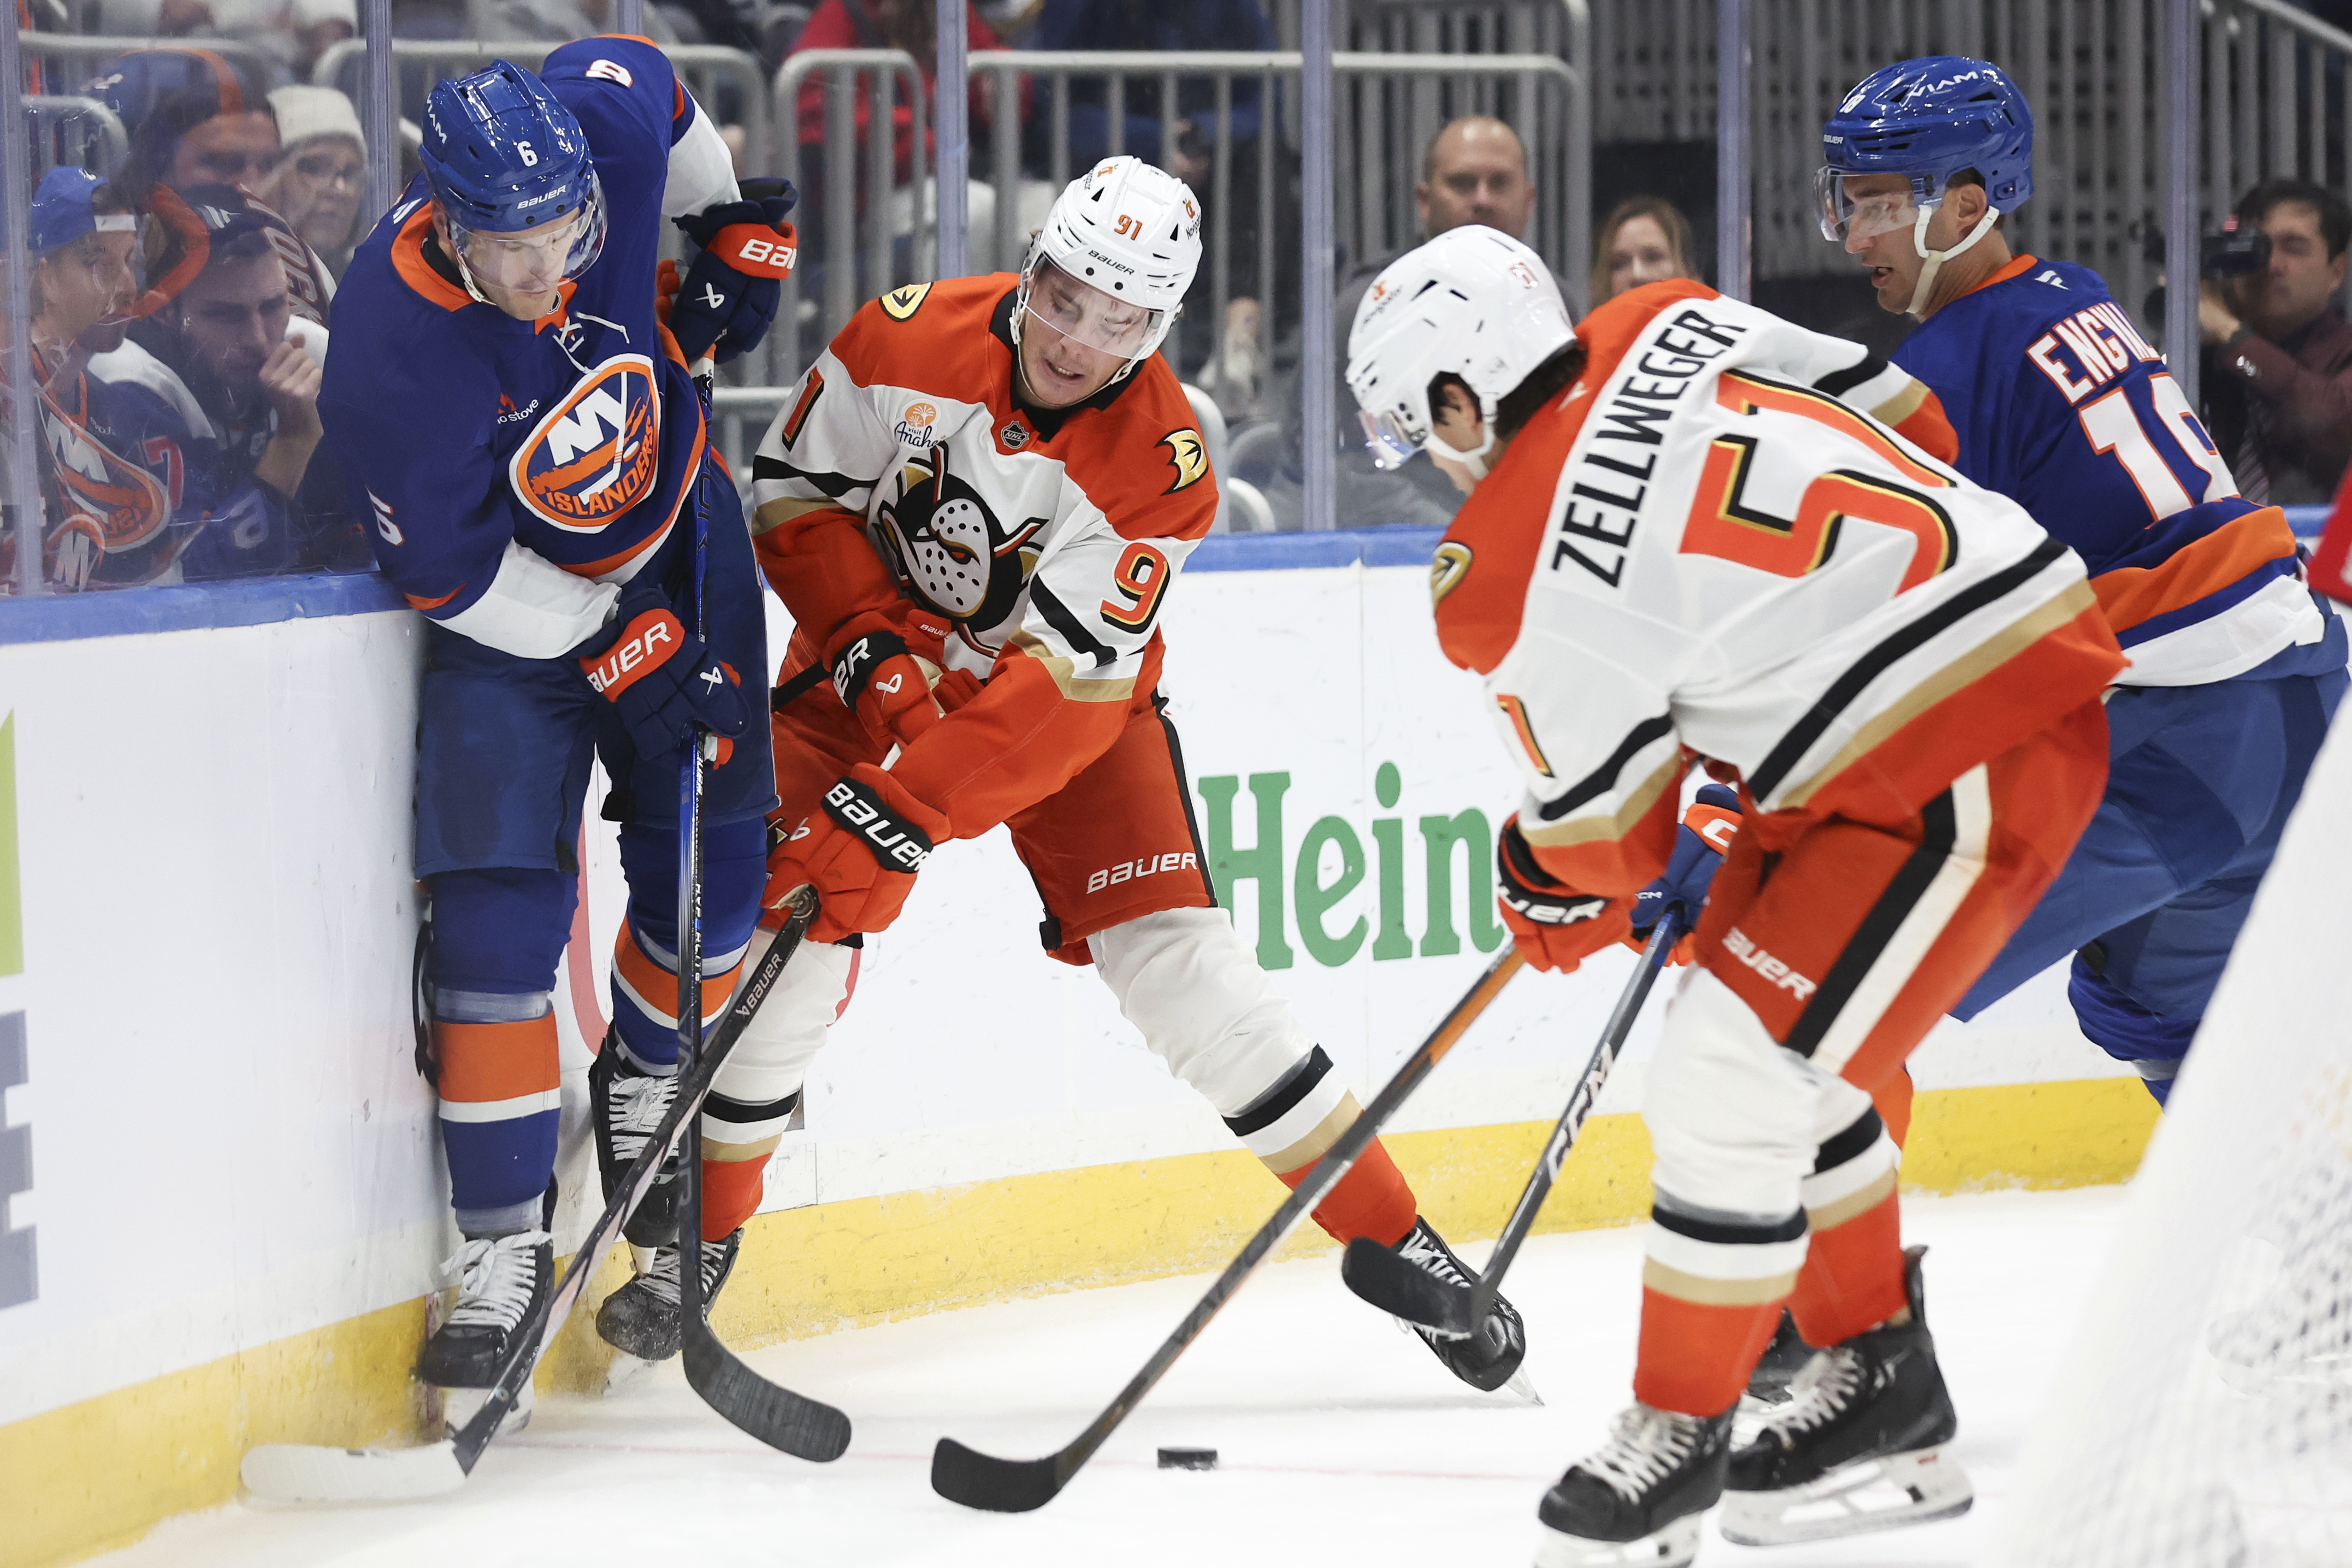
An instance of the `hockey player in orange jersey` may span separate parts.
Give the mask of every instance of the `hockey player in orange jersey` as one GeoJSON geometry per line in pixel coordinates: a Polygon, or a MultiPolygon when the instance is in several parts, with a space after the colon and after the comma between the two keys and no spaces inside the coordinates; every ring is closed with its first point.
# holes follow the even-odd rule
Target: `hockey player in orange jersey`
{"type": "MultiPolygon", "coordinates": [[[[1188,556],[1213,521],[1218,492],[1188,401],[1159,349],[1201,255],[1198,203],[1181,181],[1130,156],[1107,160],[1073,183],[1054,207],[1026,271],[907,287],[866,304],[808,371],[756,455],[753,528],[761,563],[796,622],[772,706],[780,810],[773,821],[771,900],[811,882],[824,902],[807,941],[719,1075],[704,1114],[704,1272],[723,1280],[811,1059],[846,998],[860,936],[889,926],[929,853],[1005,823],[1045,903],[1045,946],[1056,959],[1097,969],[1144,1040],[1276,1176],[1295,1186],[1358,1114],[1356,1100],[1213,902],[1174,728],[1161,712],[1159,616],[1188,556]]],[[[1369,1235],[1443,1276],[1462,1277],[1388,1153],[1377,1143],[1315,1212],[1339,1241],[1369,1235]]],[[[608,1302],[598,1322],[607,1339],[643,1356],[676,1350],[676,1252],[608,1302]]],[[[1512,1379],[1525,1350],[1517,1316],[1507,1312],[1491,1340],[1429,1342],[1457,1376],[1486,1390],[1512,1379]]]]}
{"type": "Polygon", "coordinates": [[[1691,763],[1738,787],[1745,821],[1712,887],[1648,1082],[1644,1113],[1656,1156],[1633,1408],[1543,1499],[1541,1565],[1689,1563],[1702,1512],[1722,1498],[1726,1535],[1758,1543],[1870,1529],[1964,1511],[1969,1484],[1939,1449],[1957,1428],[1898,1228],[1895,1149],[1869,1098],[1986,965],[2054,875],[2098,801],[2106,768],[2101,691],[2125,664],[2075,558],[2007,499],[1972,486],[1910,439],[1943,423],[1925,389],[1853,344],[1812,334],[1686,280],[1633,289],[1572,328],[1536,255],[1492,230],[1458,229],[1399,259],[1375,281],[1354,323],[1348,374],[1377,453],[1396,463],[1425,447],[1471,496],[1438,549],[1433,580],[1439,640],[1453,662],[1477,672],[1528,792],[1500,840],[1503,914],[1534,965],[1563,972],[1626,933],[1632,898],[1666,862],[1691,763]],[[1732,1412],[1786,1301],[1817,1355],[1759,1437],[1733,1451],[1732,1412]]]}

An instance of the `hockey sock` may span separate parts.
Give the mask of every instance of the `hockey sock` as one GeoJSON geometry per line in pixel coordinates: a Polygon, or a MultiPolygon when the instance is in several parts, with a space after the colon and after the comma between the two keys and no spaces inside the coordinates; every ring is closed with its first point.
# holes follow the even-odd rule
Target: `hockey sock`
{"type": "Polygon", "coordinates": [[[1814,1173],[1804,1179],[1801,1189],[1812,1235],[1790,1306],[1801,1333],[1811,1345],[1828,1346],[1848,1340],[1905,1310],[1895,1147],[1874,1109],[1821,1146],[1814,1173]]]}
{"type": "Polygon", "coordinates": [[[560,1101],[559,1048],[555,1019],[551,1011],[526,1020],[473,1024],[435,1019],[433,1030],[439,1064],[439,1117],[451,1177],[452,1201],[460,1228],[470,1234],[490,1235],[535,1228],[555,1157],[560,1101]]]}
{"type": "MultiPolygon", "coordinates": [[[[1633,1390],[1636,1399],[1651,1407],[1702,1416],[1714,1416],[1735,1406],[1779,1324],[1783,1301],[1779,1298],[1759,1302],[1709,1303],[1672,1293],[1644,1281],[1633,1390]]],[[[1733,1291],[1748,1281],[1726,1281],[1733,1291]]]]}
{"type": "MultiPolygon", "coordinates": [[[[676,1002],[678,985],[676,953],[639,933],[633,921],[625,923],[616,942],[611,982],[614,1025],[625,1055],[641,1071],[659,1077],[675,1073],[677,1056],[676,1002]]],[[[740,945],[733,952],[707,956],[701,986],[705,1032],[713,1028],[726,1009],[740,970],[744,951],[740,945]]]]}
{"type": "Polygon", "coordinates": [[[1892,1076],[1870,1092],[1874,1105],[1893,1142],[1899,1148],[1906,1145],[1912,1116],[1915,1085],[1906,1066],[1899,1066],[1892,1076]]]}
{"type": "MultiPolygon", "coordinates": [[[[1392,1249],[1411,1232],[1418,1217],[1418,1203],[1412,1188],[1381,1142],[1376,1139],[1312,1214],[1318,1224],[1342,1245],[1359,1237],[1367,1237],[1392,1249]]],[[[1315,1168],[1314,1160],[1296,1169],[1275,1174],[1287,1187],[1295,1190],[1315,1168]]]]}
{"type": "Polygon", "coordinates": [[[761,1104],[748,1104],[713,1092],[705,1102],[700,1148],[702,1191],[702,1234],[706,1240],[719,1241],[743,1225],[755,1213],[763,1192],[765,1169],[801,1099],[797,1091],[777,1101],[761,1104]]]}

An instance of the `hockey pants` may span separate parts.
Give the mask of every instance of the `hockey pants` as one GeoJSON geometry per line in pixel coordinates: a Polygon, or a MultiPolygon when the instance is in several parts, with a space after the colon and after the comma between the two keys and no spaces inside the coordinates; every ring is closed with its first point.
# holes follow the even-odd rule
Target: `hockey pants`
{"type": "Polygon", "coordinates": [[[1654,1145],[1654,1215],[1647,1239],[1635,1396],[1650,1406],[1709,1416],[1735,1405],[1787,1304],[1809,1343],[1829,1346],[1873,1327],[1904,1308],[1896,1176],[1899,1155],[1871,1099],[2009,937],[2049,884],[2097,804],[2106,768],[2105,715],[2093,702],[2008,752],[1969,770],[1906,820],[1868,821],[1836,815],[1801,824],[1769,863],[1755,832],[1739,835],[1716,880],[1697,930],[1697,956],[1674,1001],[1649,1080],[1643,1113],[1654,1145]]]}

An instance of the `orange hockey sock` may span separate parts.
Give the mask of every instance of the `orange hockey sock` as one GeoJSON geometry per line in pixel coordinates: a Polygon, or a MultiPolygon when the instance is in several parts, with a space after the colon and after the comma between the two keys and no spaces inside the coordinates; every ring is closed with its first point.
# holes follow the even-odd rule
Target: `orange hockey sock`
{"type": "MultiPolygon", "coordinates": [[[[1370,1237],[1384,1246],[1394,1247],[1411,1232],[1418,1216],[1417,1198],[1381,1142],[1375,1140],[1312,1214],[1317,1223],[1342,1245],[1360,1236],[1370,1237]]],[[[1294,1191],[1316,1166],[1311,1163],[1277,1176],[1294,1191]]]]}
{"type": "Polygon", "coordinates": [[[1894,1074],[1871,1092],[1871,1098],[1890,1137],[1899,1149],[1905,1145],[1912,1116],[1915,1086],[1906,1066],[1898,1066],[1894,1074]]]}
{"type": "Polygon", "coordinates": [[[1904,1290],[1898,1197],[1890,1187],[1880,1201],[1828,1228],[1815,1228],[1789,1306],[1807,1343],[1823,1347],[1839,1343],[1886,1321],[1907,1305],[1904,1290]]]}
{"type": "Polygon", "coordinates": [[[1747,1386],[1753,1369],[1778,1326],[1782,1302],[1777,1300],[1758,1303],[1707,1304],[1692,1301],[1644,1286],[1633,1391],[1636,1398],[1651,1407],[1710,1417],[1733,1407],[1747,1386]]]}
{"type": "Polygon", "coordinates": [[[765,1169],[772,1149],[762,1148],[746,1157],[727,1158],[714,1157],[713,1147],[706,1143],[701,1160],[702,1204],[701,1228],[704,1240],[719,1241],[746,1223],[756,1211],[763,1192],[765,1169]]]}

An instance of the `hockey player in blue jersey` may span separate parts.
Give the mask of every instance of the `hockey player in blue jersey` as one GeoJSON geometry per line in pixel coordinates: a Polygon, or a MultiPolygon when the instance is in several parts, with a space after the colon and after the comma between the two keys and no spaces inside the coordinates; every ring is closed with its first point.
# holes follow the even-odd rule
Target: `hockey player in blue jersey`
{"type": "MultiPolygon", "coordinates": [[[[766,728],[739,687],[766,670],[760,582],[733,484],[710,451],[690,362],[749,350],[766,329],[793,252],[785,196],[745,200],[720,138],[658,50],[641,40],[601,37],[556,48],[539,76],[507,63],[434,89],[424,120],[421,175],[361,247],[342,284],[320,404],[327,433],[371,521],[383,572],[425,616],[415,867],[432,893],[429,1034],[461,1250],[459,1302],[419,1358],[421,1380],[480,1397],[520,1319],[551,1288],[551,1200],[560,1094],[551,989],[574,910],[582,811],[592,755],[603,760],[631,895],[613,979],[614,1028],[590,1076],[599,1151],[612,1182],[674,1096],[678,768],[693,725],[725,737],[705,794],[705,1017],[721,1009],[758,912],[773,779],[766,728]],[[665,323],[656,312],[658,247],[667,217],[701,246],[665,323]],[[708,528],[707,641],[698,636],[689,574],[696,507],[708,528]]],[[[632,1239],[651,1245],[675,1235],[675,1207],[648,1198],[632,1239]]],[[[732,1260],[732,1238],[703,1256],[732,1260]]]]}
{"type": "Polygon", "coordinates": [[[2020,501],[2044,528],[2080,554],[2130,664],[2108,703],[2112,772],[2104,803],[2053,887],[1955,1011],[1969,1019],[2040,970],[2074,954],[2069,994],[2085,1036],[2135,1068],[2160,1102],[2178,1071],[2347,680],[2345,629],[2308,589],[2299,549],[2282,512],[2249,503],[2161,358],[2088,268],[2010,253],[1999,219],[2032,195],[2032,116],[2021,94],[1995,65],[1960,57],[1934,57],[1891,65],[1855,87],[1827,122],[1819,186],[1823,232],[1868,266],[1881,308],[1919,319],[1894,359],[1937,394],[1958,438],[1960,472],[2020,501]]]}

